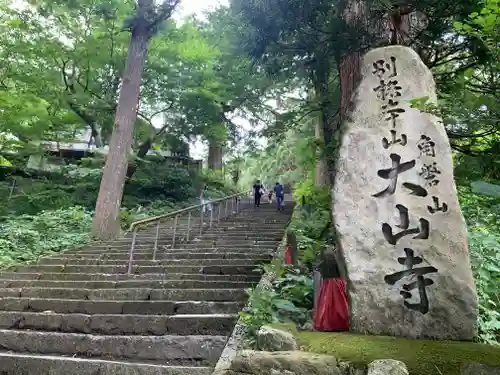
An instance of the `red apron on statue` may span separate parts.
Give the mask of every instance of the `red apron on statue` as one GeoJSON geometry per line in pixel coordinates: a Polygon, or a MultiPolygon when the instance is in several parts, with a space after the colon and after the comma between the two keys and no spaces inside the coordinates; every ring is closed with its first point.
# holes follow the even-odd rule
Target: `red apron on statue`
{"type": "Polygon", "coordinates": [[[324,280],[320,288],[317,306],[314,313],[314,328],[318,331],[345,331],[349,330],[349,314],[346,287],[346,281],[340,278],[330,278],[325,280],[324,280]]]}
{"type": "Polygon", "coordinates": [[[284,263],[287,265],[288,265],[292,264],[292,260],[291,249],[290,247],[287,247],[285,251],[284,263]]]}

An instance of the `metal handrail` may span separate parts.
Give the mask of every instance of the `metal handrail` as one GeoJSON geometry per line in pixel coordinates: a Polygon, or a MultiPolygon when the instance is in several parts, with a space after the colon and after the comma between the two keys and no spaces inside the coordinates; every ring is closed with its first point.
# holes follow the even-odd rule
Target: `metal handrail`
{"type": "Polygon", "coordinates": [[[248,196],[251,191],[245,191],[210,201],[206,203],[192,206],[179,210],[161,215],[136,221],[130,225],[128,232],[132,232],[132,240],[130,248],[127,274],[131,275],[138,228],[157,222],[155,234],[154,248],[152,260],[156,260],[156,256],[158,248],[158,243],[161,227],[161,221],[167,219],[173,219],[174,223],[172,229],[172,248],[175,248],[176,243],[178,220],[181,215],[188,214],[187,232],[185,238],[186,242],[190,240],[192,220],[192,212],[196,210],[200,209],[200,234],[203,233],[204,224],[203,220],[205,215],[203,209],[206,206],[211,205],[209,227],[212,227],[214,220],[214,210],[217,205],[217,223],[219,223],[221,218],[221,203],[226,202],[224,212],[223,218],[228,217],[233,213],[238,213],[240,210],[240,199],[234,199],[244,196],[248,196]],[[230,199],[231,201],[231,212],[228,216],[228,205],[230,199]]]}

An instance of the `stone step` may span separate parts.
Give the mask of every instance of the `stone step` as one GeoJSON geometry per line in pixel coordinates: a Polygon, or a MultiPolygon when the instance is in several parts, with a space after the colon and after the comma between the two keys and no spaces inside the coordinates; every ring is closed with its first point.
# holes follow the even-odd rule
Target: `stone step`
{"type": "Polygon", "coordinates": [[[48,298],[57,299],[109,300],[135,300],[139,301],[158,300],[187,301],[216,301],[221,302],[244,301],[248,298],[245,290],[241,289],[153,289],[147,288],[141,289],[137,288],[129,289],[80,289],[58,288],[0,288],[0,297],[48,298]]]}
{"type": "Polygon", "coordinates": [[[37,353],[42,354],[52,354],[89,357],[110,357],[118,359],[125,359],[159,361],[178,361],[189,360],[206,361],[213,364],[217,361],[227,340],[227,336],[197,336],[193,335],[185,336],[172,335],[156,336],[112,336],[51,332],[47,332],[16,330],[0,330],[0,348],[8,351],[37,353]]]}
{"type": "Polygon", "coordinates": [[[119,274],[87,273],[27,273],[5,272],[0,272],[0,280],[61,280],[90,281],[98,281],[102,280],[106,281],[137,280],[191,280],[214,281],[234,281],[259,282],[261,275],[214,275],[173,273],[169,274],[157,273],[135,275],[119,274]]]}
{"type": "Polygon", "coordinates": [[[191,243],[180,244],[173,249],[168,248],[168,251],[182,250],[184,251],[188,250],[188,251],[205,249],[207,248],[218,249],[222,251],[238,251],[242,250],[245,252],[249,252],[265,250],[269,250],[273,251],[278,247],[279,242],[268,243],[250,244],[241,244],[219,243],[212,245],[208,243],[204,243],[190,242],[191,243]]]}
{"type": "MultiPolygon", "coordinates": [[[[251,261],[257,258],[260,262],[262,258],[267,259],[272,259],[272,254],[268,253],[253,253],[231,252],[205,252],[187,251],[174,253],[162,251],[158,251],[155,258],[159,261],[170,260],[182,260],[197,259],[198,261],[226,259],[238,259],[247,261],[251,261]]],[[[104,252],[102,253],[86,253],[64,254],[57,254],[43,259],[39,262],[47,264],[46,259],[78,259],[123,260],[129,261],[129,253],[110,253],[104,252]]],[[[153,252],[140,253],[134,252],[134,260],[151,260],[152,258],[153,252]]]]}
{"type": "MultiPolygon", "coordinates": [[[[165,254],[165,256],[170,255],[196,252],[205,253],[211,253],[215,254],[231,252],[232,253],[242,253],[254,255],[265,254],[271,254],[275,251],[276,247],[239,247],[235,248],[231,246],[218,246],[214,247],[200,246],[196,246],[193,248],[188,249],[179,247],[174,249],[169,248],[167,249],[158,249],[157,255],[165,254]]],[[[130,250],[129,248],[117,249],[113,249],[91,248],[92,249],[87,249],[77,252],[66,252],[54,255],[59,256],[63,254],[72,256],[79,255],[95,254],[102,255],[114,255],[118,254],[125,255],[129,255],[130,250]]],[[[153,247],[149,249],[135,249],[134,254],[143,255],[153,255],[153,247]]]]}
{"type": "MultiPolygon", "coordinates": [[[[221,258],[217,259],[199,259],[195,258],[191,259],[179,259],[147,260],[133,259],[133,266],[174,266],[178,265],[183,266],[194,266],[202,264],[205,266],[216,265],[239,265],[243,262],[256,265],[270,262],[270,257],[264,258],[259,258],[241,259],[225,259],[221,258]]],[[[69,257],[47,258],[40,259],[38,264],[43,265],[59,265],[72,266],[85,265],[122,266],[128,264],[128,259],[79,259],[75,257],[67,256],[69,257]]]]}
{"type": "MultiPolygon", "coordinates": [[[[210,228],[210,219],[205,217],[202,233],[209,233],[215,231],[247,231],[248,229],[255,230],[261,229],[267,233],[270,232],[282,231],[285,223],[281,222],[264,222],[261,220],[245,220],[241,222],[233,221],[221,221],[218,224],[216,219],[212,221],[212,225],[210,228]]],[[[201,228],[198,220],[195,225],[191,225],[190,230],[186,223],[181,226],[177,226],[176,235],[181,234],[184,236],[188,233],[188,228],[191,237],[193,236],[199,235],[201,228]]],[[[139,229],[136,233],[136,238],[143,237],[156,237],[156,224],[150,226],[152,227],[139,229]]],[[[160,236],[172,238],[173,234],[173,227],[166,228],[161,224],[158,232],[160,236]]],[[[133,238],[133,232],[129,232],[124,236],[116,240],[130,239],[133,238]]]]}
{"type": "Polygon", "coordinates": [[[252,286],[254,282],[236,281],[214,281],[192,280],[135,280],[113,281],[80,281],[66,280],[62,281],[58,280],[11,280],[7,281],[0,281],[0,288],[67,288],[90,289],[112,289],[132,288],[171,289],[234,289],[238,288],[243,289],[252,286]]]}
{"type": "Polygon", "coordinates": [[[92,315],[84,314],[64,314],[52,312],[30,312],[0,311],[0,329],[8,329],[65,332],[70,333],[80,333],[102,335],[141,335],[145,336],[178,335],[196,335],[225,336],[230,334],[238,318],[238,314],[209,314],[187,315],[148,315],[96,314],[92,315]]]}
{"type": "Polygon", "coordinates": [[[25,354],[8,352],[10,353],[0,353],[0,373],[8,375],[100,375],[209,375],[213,372],[213,367],[173,366],[153,365],[145,363],[118,361],[72,357],[53,356],[30,353],[25,354]]]}
{"type": "MultiPolygon", "coordinates": [[[[288,218],[282,217],[278,220],[262,218],[256,218],[249,216],[241,217],[236,220],[222,220],[217,224],[217,218],[212,218],[212,227],[210,227],[210,217],[205,217],[203,224],[203,231],[226,230],[262,229],[264,231],[270,232],[274,230],[283,230],[283,226],[287,223],[288,218]]],[[[136,237],[141,236],[156,236],[156,224],[154,224],[149,227],[139,229],[136,234],[136,237]]],[[[158,232],[162,235],[169,236],[169,237],[173,235],[173,224],[167,224],[161,223],[158,232]]],[[[190,232],[195,234],[201,230],[199,218],[196,222],[191,224],[190,232]]],[[[176,233],[187,233],[189,228],[186,222],[177,226],[176,233]]],[[[129,239],[133,237],[133,232],[129,232],[121,239],[129,239]]]]}
{"type": "Polygon", "coordinates": [[[236,314],[243,308],[244,302],[183,301],[177,301],[159,300],[157,301],[103,300],[66,299],[36,298],[5,297],[0,299],[0,310],[4,311],[33,312],[40,312],[51,311],[56,313],[71,314],[79,313],[92,315],[95,314],[123,314],[156,315],[195,314],[236,314]]]}
{"type": "MultiPolygon", "coordinates": [[[[256,266],[247,264],[233,265],[221,265],[203,266],[201,261],[199,266],[136,266],[132,267],[132,273],[137,274],[164,273],[190,273],[213,274],[221,275],[240,274],[258,275],[261,272],[256,271],[256,266]]],[[[127,265],[117,266],[97,266],[75,265],[31,265],[29,266],[20,266],[15,268],[16,271],[28,273],[32,272],[39,273],[51,273],[55,272],[76,273],[105,273],[110,274],[127,273],[127,265]]]]}
{"type": "MultiPolygon", "coordinates": [[[[193,239],[189,242],[177,241],[175,247],[176,248],[182,245],[193,244],[200,244],[198,245],[209,244],[211,247],[213,244],[230,245],[234,247],[243,246],[248,246],[253,247],[257,245],[263,246],[268,245],[273,249],[280,240],[265,240],[261,238],[247,239],[239,237],[234,239],[226,236],[220,236],[212,239],[193,239]]],[[[81,250],[96,249],[125,249],[130,248],[132,242],[122,242],[124,243],[104,244],[94,244],[80,248],[81,250]]],[[[134,246],[134,249],[154,248],[154,239],[152,240],[147,240],[141,242],[137,241],[134,246]]],[[[162,247],[169,248],[173,245],[171,241],[158,241],[157,245],[158,249],[162,247]]]]}

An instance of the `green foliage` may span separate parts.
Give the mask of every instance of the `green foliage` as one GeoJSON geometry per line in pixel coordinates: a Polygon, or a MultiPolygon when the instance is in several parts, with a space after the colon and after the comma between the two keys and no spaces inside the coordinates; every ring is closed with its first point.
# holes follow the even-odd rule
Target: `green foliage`
{"type": "Polygon", "coordinates": [[[479,298],[479,337],[482,341],[492,344],[500,345],[500,199],[475,194],[471,193],[469,188],[461,187],[460,192],[461,206],[469,228],[469,252],[477,290],[479,298]]]}
{"type": "Polygon", "coordinates": [[[314,125],[311,124],[311,118],[306,119],[302,118],[300,124],[294,125],[291,123],[289,128],[283,133],[268,140],[268,146],[263,150],[249,153],[240,166],[241,168],[240,186],[251,186],[256,179],[260,179],[266,185],[273,185],[277,181],[288,184],[294,184],[303,180],[306,176],[310,176],[314,170],[316,162],[319,158],[319,149],[316,138],[314,136],[314,125]]]}
{"type": "MultiPolygon", "coordinates": [[[[126,184],[122,207],[136,211],[163,202],[159,205],[164,208],[168,208],[173,204],[177,205],[181,202],[191,202],[198,199],[201,187],[208,184],[211,195],[215,198],[231,194],[236,191],[217,176],[199,174],[194,170],[153,161],[138,162],[138,168],[133,178],[126,184]]],[[[51,173],[39,180],[16,177],[16,186],[13,192],[12,198],[0,207],[0,216],[27,214],[34,215],[43,210],[55,210],[76,205],[84,207],[91,212],[94,208],[99,189],[101,173],[100,169],[79,169],[69,168],[59,172],[51,173]]],[[[0,190],[4,195],[9,196],[10,182],[1,182],[0,190]]],[[[156,213],[156,208],[151,210],[156,213]]]]}
{"type": "Polygon", "coordinates": [[[294,189],[295,200],[298,204],[291,221],[290,227],[294,232],[296,236],[299,253],[299,261],[311,271],[316,264],[316,261],[321,249],[327,244],[332,242],[330,200],[330,193],[329,189],[316,186],[309,181],[305,181],[296,185],[294,189]],[[304,197],[304,202],[301,198],[304,197]]]}
{"type": "Polygon", "coordinates": [[[39,257],[48,255],[86,243],[90,240],[89,233],[92,217],[90,213],[81,207],[75,206],[52,211],[43,211],[35,215],[24,215],[10,218],[0,224],[0,267],[5,267],[20,263],[29,263],[36,262],[39,257]]]}
{"type": "MultiPolygon", "coordinates": [[[[51,180],[47,178],[38,182],[19,178],[17,187],[11,200],[1,207],[0,228],[0,268],[20,263],[36,262],[39,258],[84,244],[90,241],[89,231],[99,185],[100,173],[72,173],[71,177],[67,172],[63,174],[54,173],[51,180]]],[[[137,174],[127,187],[120,214],[121,229],[127,229],[132,222],[199,204],[199,190],[205,183],[209,188],[209,192],[214,198],[231,194],[235,191],[226,185],[219,179],[209,176],[200,176],[193,171],[178,167],[158,166],[154,168],[147,164],[137,174]]],[[[1,196],[8,196],[10,187],[2,182],[0,189],[1,196]]]]}
{"type": "Polygon", "coordinates": [[[274,261],[262,268],[272,279],[270,286],[262,288],[248,289],[249,299],[248,305],[240,314],[242,322],[247,328],[247,343],[251,348],[256,348],[256,336],[259,329],[266,324],[280,322],[291,322],[301,325],[311,320],[313,301],[313,281],[310,274],[299,269],[283,265],[278,261],[274,261]]]}
{"type": "Polygon", "coordinates": [[[261,289],[256,288],[249,290],[249,306],[241,313],[242,321],[248,328],[248,337],[249,345],[255,347],[255,340],[256,334],[262,325],[277,322],[292,322],[297,325],[302,326],[312,320],[313,298],[313,284],[312,273],[319,250],[331,240],[329,229],[331,225],[330,216],[330,199],[328,189],[320,188],[306,182],[299,185],[295,191],[296,197],[303,196],[307,197],[307,207],[296,207],[289,227],[296,234],[299,257],[299,267],[285,266],[281,261],[276,260],[261,268],[272,281],[270,287],[261,289]]]}

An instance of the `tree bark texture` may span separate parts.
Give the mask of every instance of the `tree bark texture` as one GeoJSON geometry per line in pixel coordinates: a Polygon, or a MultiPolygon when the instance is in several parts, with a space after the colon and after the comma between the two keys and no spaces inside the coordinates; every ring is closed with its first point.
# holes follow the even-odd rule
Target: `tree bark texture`
{"type": "MultiPolygon", "coordinates": [[[[328,187],[330,180],[328,174],[328,170],[327,161],[325,157],[324,153],[316,160],[315,173],[315,185],[322,187],[328,187]]],[[[324,138],[323,124],[322,115],[315,122],[315,138],[323,142],[324,138]]]]}
{"type": "Polygon", "coordinates": [[[148,23],[144,20],[138,20],[132,31],[127,61],[127,66],[123,78],[115,120],[115,124],[111,138],[96,206],[96,211],[93,222],[92,235],[99,240],[105,240],[117,237],[120,233],[119,215],[128,163],[128,158],[132,145],[134,125],[137,117],[137,109],[139,101],[141,78],[147,55],[149,36],[148,23]]]}
{"type": "Polygon", "coordinates": [[[333,183],[334,162],[331,151],[334,126],[334,115],[333,110],[339,105],[335,102],[333,93],[331,92],[329,83],[332,64],[331,66],[329,57],[319,56],[317,58],[315,73],[313,77],[314,89],[316,98],[319,103],[320,110],[315,128],[315,137],[323,143],[323,148],[321,156],[316,165],[315,176],[315,183],[320,186],[327,186],[333,183]]]}
{"type": "Polygon", "coordinates": [[[214,141],[210,141],[209,143],[208,158],[208,165],[209,169],[214,170],[222,170],[222,164],[223,150],[222,146],[214,141]]]}

